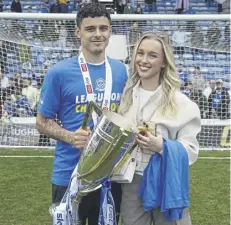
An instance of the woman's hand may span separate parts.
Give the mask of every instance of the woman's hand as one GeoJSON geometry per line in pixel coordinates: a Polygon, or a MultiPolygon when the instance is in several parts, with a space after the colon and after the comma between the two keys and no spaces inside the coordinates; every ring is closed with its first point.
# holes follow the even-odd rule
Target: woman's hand
{"type": "Polygon", "coordinates": [[[136,139],[138,144],[141,149],[143,149],[159,153],[162,151],[163,139],[161,135],[156,136],[152,135],[148,130],[145,135],[138,134],[136,139]]]}

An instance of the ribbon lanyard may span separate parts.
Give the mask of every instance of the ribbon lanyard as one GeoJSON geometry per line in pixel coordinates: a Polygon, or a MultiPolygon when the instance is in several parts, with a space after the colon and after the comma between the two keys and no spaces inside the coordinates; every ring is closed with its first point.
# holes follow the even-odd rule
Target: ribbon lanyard
{"type": "MultiPolygon", "coordinates": [[[[82,52],[79,53],[78,59],[83,78],[86,91],[87,97],[88,102],[92,101],[95,102],[95,95],[94,93],[90,75],[87,65],[87,62],[86,62],[82,52]]],[[[111,97],[112,87],[112,72],[111,67],[106,56],[105,57],[105,67],[106,65],[105,73],[106,71],[105,79],[105,83],[104,98],[102,104],[102,109],[105,110],[109,110],[111,97]]],[[[92,118],[94,123],[95,126],[97,122],[97,115],[94,111],[92,114],[92,118]]]]}

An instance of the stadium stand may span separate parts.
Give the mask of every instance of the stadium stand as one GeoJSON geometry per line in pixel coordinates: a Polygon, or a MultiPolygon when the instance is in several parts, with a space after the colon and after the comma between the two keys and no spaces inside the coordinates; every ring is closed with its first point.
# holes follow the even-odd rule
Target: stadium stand
{"type": "MultiPolygon", "coordinates": [[[[208,6],[206,2],[203,0],[190,0],[190,4],[193,10],[194,9],[195,10],[197,14],[216,14],[218,11],[216,2],[212,2],[210,6],[208,6]]],[[[176,0],[166,0],[162,1],[162,0],[156,2],[157,9],[157,13],[156,11],[150,12],[152,13],[165,14],[175,14],[176,0]]],[[[31,0],[25,1],[27,0],[21,0],[22,11],[25,13],[29,12],[36,13],[41,12],[41,2],[43,2],[44,1],[35,0],[31,0]]],[[[148,8],[145,3],[145,0],[133,0],[135,1],[131,1],[131,3],[133,7],[134,12],[137,5],[138,4],[140,5],[144,14],[149,12],[148,8]]],[[[74,13],[78,10],[79,6],[83,3],[80,3],[81,1],[71,0],[68,4],[68,9],[69,13],[74,13]]],[[[5,12],[9,12],[11,8],[11,4],[12,0],[3,0],[3,11],[5,12]]],[[[49,1],[50,6],[53,2],[53,0],[49,1]]],[[[82,1],[83,2],[88,2],[86,1],[82,1]]]]}

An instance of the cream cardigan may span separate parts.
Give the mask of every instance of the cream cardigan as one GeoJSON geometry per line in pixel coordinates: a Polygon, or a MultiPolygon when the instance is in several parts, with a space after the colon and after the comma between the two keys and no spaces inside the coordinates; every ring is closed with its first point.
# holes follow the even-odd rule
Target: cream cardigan
{"type": "MultiPolygon", "coordinates": [[[[127,121],[137,125],[143,121],[148,122],[155,122],[157,129],[157,133],[166,138],[173,140],[178,140],[183,144],[187,151],[189,158],[189,165],[193,164],[197,160],[199,151],[199,144],[196,138],[201,129],[201,123],[200,112],[198,107],[196,103],[192,102],[189,98],[179,91],[175,92],[175,99],[178,109],[178,110],[175,116],[163,116],[156,108],[160,103],[163,92],[161,84],[157,89],[144,107],[140,111],[139,115],[137,115],[139,108],[139,89],[140,83],[139,81],[133,89],[133,102],[128,111],[123,115],[129,120],[127,121]]],[[[154,152],[145,151],[136,146],[136,148],[131,155],[136,158],[137,163],[135,172],[142,175],[143,171],[147,165],[151,156],[154,152]]]]}

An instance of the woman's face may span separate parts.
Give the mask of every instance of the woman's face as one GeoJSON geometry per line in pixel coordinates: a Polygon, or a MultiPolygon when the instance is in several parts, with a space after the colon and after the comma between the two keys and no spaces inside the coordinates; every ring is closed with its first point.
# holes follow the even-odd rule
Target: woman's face
{"type": "Polygon", "coordinates": [[[154,39],[144,39],[140,44],[136,55],[135,62],[136,68],[141,79],[148,79],[152,78],[156,76],[160,77],[160,73],[164,65],[164,53],[162,43],[154,39]]]}

